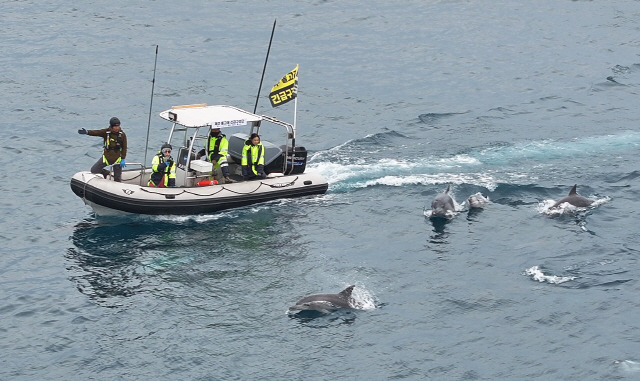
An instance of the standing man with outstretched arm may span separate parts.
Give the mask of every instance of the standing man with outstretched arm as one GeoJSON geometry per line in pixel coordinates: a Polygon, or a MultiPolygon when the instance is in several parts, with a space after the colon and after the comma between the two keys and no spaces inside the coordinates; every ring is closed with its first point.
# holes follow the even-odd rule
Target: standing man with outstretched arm
{"type": "Polygon", "coordinates": [[[105,179],[110,172],[104,169],[107,165],[112,165],[115,181],[120,182],[121,178],[122,168],[125,167],[125,159],[127,151],[127,141],[126,134],[121,130],[120,121],[117,117],[111,117],[108,128],[97,130],[87,130],[83,128],[77,131],[80,134],[87,134],[91,136],[99,136],[103,138],[104,142],[103,144],[104,148],[102,157],[91,167],[91,173],[102,173],[105,179]]]}

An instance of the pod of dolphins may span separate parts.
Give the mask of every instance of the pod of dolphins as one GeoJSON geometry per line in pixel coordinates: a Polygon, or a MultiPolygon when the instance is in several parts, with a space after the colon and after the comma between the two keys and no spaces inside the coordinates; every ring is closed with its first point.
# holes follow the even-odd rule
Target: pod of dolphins
{"type": "MultiPolygon", "coordinates": [[[[450,218],[456,213],[454,199],[449,194],[450,186],[447,186],[446,190],[442,193],[437,194],[431,205],[430,218],[450,218]]],[[[571,189],[567,196],[554,203],[549,209],[559,208],[562,204],[567,203],[576,207],[584,208],[593,204],[594,200],[582,196],[577,193],[577,183],[571,189]]],[[[467,201],[470,209],[479,208],[483,208],[489,202],[489,198],[481,193],[479,192],[467,198],[467,201]]]]}
{"type": "MultiPolygon", "coordinates": [[[[353,290],[355,286],[351,285],[340,292],[335,294],[323,293],[325,294],[313,294],[302,298],[289,308],[289,312],[314,311],[326,314],[341,309],[350,309],[357,308],[352,295],[353,290]]],[[[430,218],[434,219],[449,218],[453,217],[456,212],[455,202],[450,195],[450,186],[447,186],[445,191],[436,195],[431,204],[430,218]]],[[[572,187],[567,196],[562,198],[551,206],[550,209],[557,208],[565,203],[582,208],[592,205],[595,201],[577,194],[577,184],[572,187]]],[[[479,192],[470,196],[467,200],[470,209],[479,209],[484,208],[489,201],[488,197],[479,192]]]]}

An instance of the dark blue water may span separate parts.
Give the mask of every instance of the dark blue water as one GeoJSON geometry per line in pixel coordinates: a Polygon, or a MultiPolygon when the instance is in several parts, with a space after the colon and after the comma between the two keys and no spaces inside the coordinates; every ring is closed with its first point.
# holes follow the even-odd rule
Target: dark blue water
{"type": "Polygon", "coordinates": [[[3,248],[0,263],[0,380],[49,379],[438,379],[455,380],[538,379],[634,379],[640,376],[638,201],[638,179],[640,58],[637,31],[640,9],[634,1],[511,2],[419,1],[366,3],[346,1],[286,2],[95,2],[44,4],[27,0],[2,3],[0,88],[4,105],[0,128],[4,180],[0,202],[3,248]],[[76,134],[78,128],[103,128],[111,116],[119,116],[129,139],[129,162],[143,161],[156,45],[159,49],[149,145],[154,151],[166,138],[169,128],[156,114],[174,105],[195,103],[230,104],[250,110],[254,105],[272,24],[278,21],[258,111],[291,122],[292,104],[269,110],[267,90],[299,63],[298,141],[312,153],[308,170],[322,173],[331,183],[326,195],[267,203],[217,214],[186,217],[97,218],[69,189],[70,175],[90,167],[100,155],[100,140],[76,134]],[[352,283],[363,309],[310,317],[286,314],[288,307],[307,294],[339,291],[352,283]],[[449,222],[433,222],[423,215],[435,196],[449,185],[461,211],[449,222]],[[554,212],[548,208],[576,183],[580,194],[597,201],[591,208],[554,212]],[[469,211],[464,200],[479,191],[492,200],[484,210],[469,211]]]}

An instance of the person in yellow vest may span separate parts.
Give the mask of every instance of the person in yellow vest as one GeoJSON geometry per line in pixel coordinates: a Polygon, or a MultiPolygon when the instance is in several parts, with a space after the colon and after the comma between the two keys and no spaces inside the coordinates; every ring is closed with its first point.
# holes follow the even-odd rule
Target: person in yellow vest
{"type": "Polygon", "coordinates": [[[152,164],[152,173],[147,186],[154,187],[175,187],[176,171],[176,165],[171,155],[172,146],[167,143],[162,145],[160,152],[153,157],[152,164]]]}
{"type": "Polygon", "coordinates": [[[244,180],[262,179],[267,177],[264,168],[264,148],[257,133],[253,133],[245,143],[243,148],[241,166],[242,164],[242,173],[244,180]]]}
{"type": "Polygon", "coordinates": [[[205,149],[199,151],[196,159],[200,159],[201,157],[206,155],[208,159],[213,165],[214,169],[220,169],[224,178],[225,183],[233,183],[229,176],[229,169],[227,159],[228,147],[229,143],[224,134],[222,134],[220,128],[212,128],[205,144],[205,149]]]}
{"type": "Polygon", "coordinates": [[[120,120],[116,117],[112,117],[108,128],[97,130],[87,130],[84,128],[78,130],[78,133],[91,136],[99,136],[103,138],[103,155],[91,168],[91,173],[97,174],[101,173],[105,179],[110,172],[103,168],[111,164],[113,170],[114,180],[120,183],[121,179],[122,170],[125,166],[125,160],[127,152],[127,141],[126,134],[121,130],[120,120]]]}

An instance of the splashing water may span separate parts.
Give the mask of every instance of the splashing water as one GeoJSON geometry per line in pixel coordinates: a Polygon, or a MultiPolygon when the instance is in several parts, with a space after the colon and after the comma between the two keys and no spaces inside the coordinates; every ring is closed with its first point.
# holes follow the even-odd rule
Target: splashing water
{"type": "Polygon", "coordinates": [[[610,201],[610,197],[602,197],[604,198],[595,199],[591,205],[587,207],[577,207],[566,202],[561,204],[554,208],[551,208],[557,203],[553,200],[544,200],[539,203],[537,207],[537,211],[541,214],[552,216],[556,216],[566,214],[570,214],[587,210],[595,208],[610,201]]]}
{"type": "Polygon", "coordinates": [[[525,275],[530,276],[532,279],[542,283],[544,282],[552,284],[559,284],[576,279],[578,277],[570,276],[565,276],[565,277],[553,275],[547,275],[541,270],[539,266],[534,266],[525,270],[525,275]]]}

